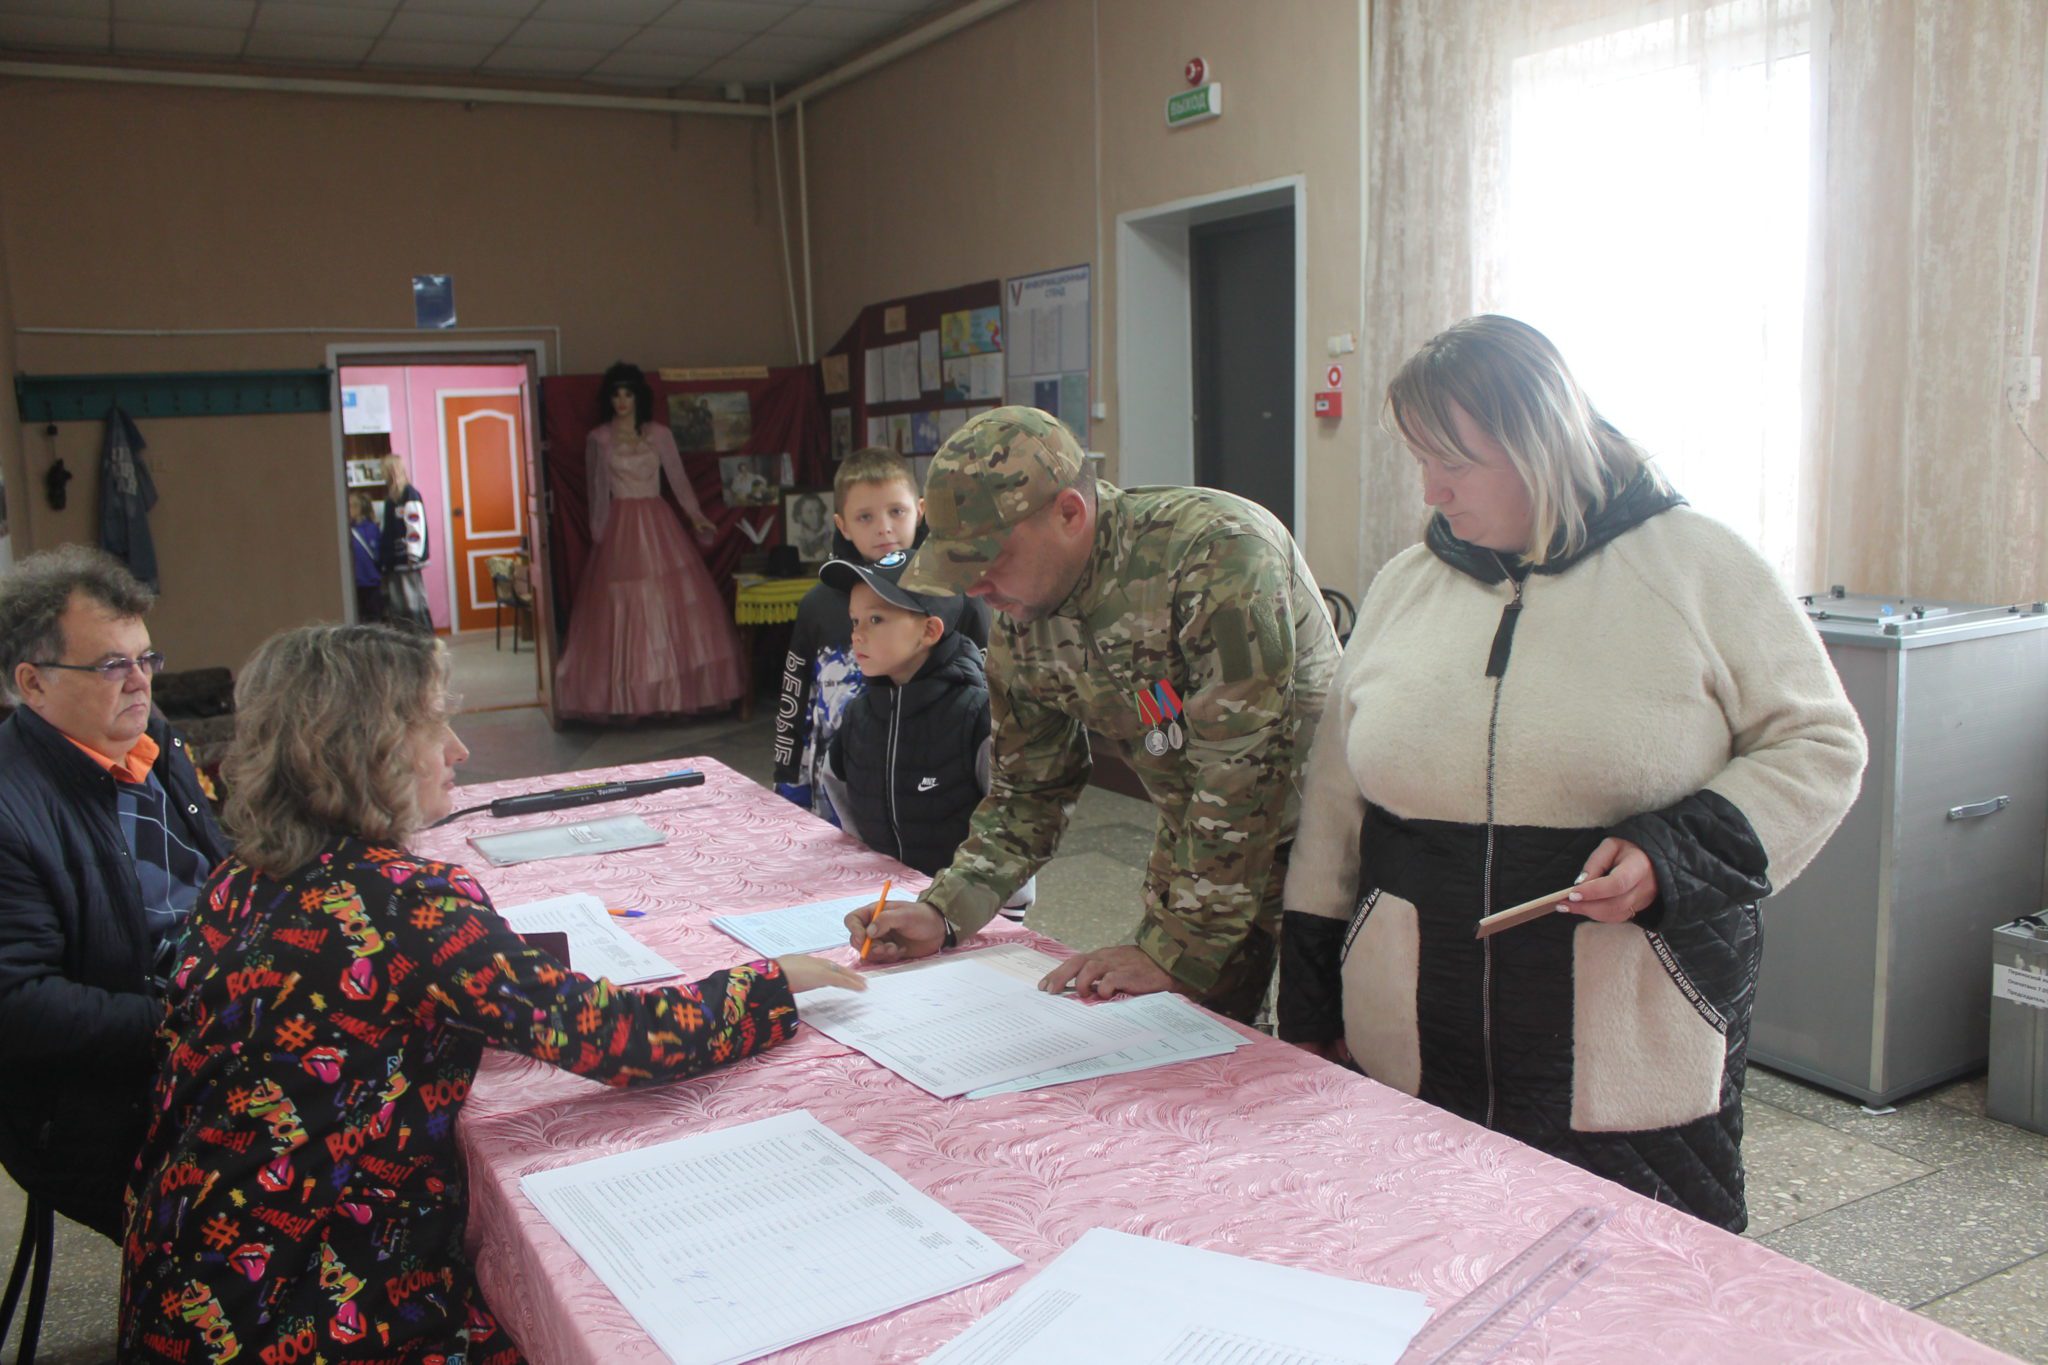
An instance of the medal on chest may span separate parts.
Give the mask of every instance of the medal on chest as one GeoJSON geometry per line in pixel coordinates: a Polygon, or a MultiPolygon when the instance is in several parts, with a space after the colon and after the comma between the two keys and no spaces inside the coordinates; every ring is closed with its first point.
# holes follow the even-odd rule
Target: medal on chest
{"type": "Polygon", "coordinates": [[[1162,757],[1170,750],[1181,750],[1185,743],[1185,735],[1177,719],[1184,707],[1169,680],[1161,679],[1157,683],[1137,688],[1135,694],[1140,717],[1148,727],[1142,744],[1152,757],[1162,757]]]}

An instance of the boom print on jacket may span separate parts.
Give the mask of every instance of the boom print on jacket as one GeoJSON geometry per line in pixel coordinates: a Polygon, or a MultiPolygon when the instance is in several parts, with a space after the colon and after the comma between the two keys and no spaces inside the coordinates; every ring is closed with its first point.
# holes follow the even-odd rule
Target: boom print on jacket
{"type": "Polygon", "coordinates": [[[793,1037],[798,1023],[792,993],[776,965],[753,962],[688,985],[633,992],[569,971],[515,935],[468,872],[348,838],[285,880],[269,877],[232,858],[214,874],[191,918],[170,996],[151,1124],[131,1188],[122,1284],[121,1358],[195,1365],[373,1362],[514,1365],[523,1358],[480,1297],[462,1245],[467,1196],[453,1130],[485,1046],[506,1048],[618,1087],[695,1075],[793,1037]]]}

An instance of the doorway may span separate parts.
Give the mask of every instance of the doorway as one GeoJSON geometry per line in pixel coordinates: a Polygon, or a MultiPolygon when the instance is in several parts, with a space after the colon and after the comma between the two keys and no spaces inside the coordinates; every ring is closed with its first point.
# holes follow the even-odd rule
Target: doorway
{"type": "MultiPolygon", "coordinates": [[[[373,523],[381,528],[384,506],[379,464],[386,454],[402,458],[427,510],[428,564],[422,576],[435,633],[447,640],[453,684],[465,713],[547,705],[551,654],[546,638],[545,583],[529,566],[546,561],[535,514],[540,483],[534,429],[537,358],[522,347],[509,353],[397,354],[364,346],[359,354],[331,355],[336,385],[337,482],[345,493],[368,496],[373,523]]],[[[344,586],[349,618],[357,619],[354,528],[350,528],[344,586]]]]}
{"type": "Polygon", "coordinates": [[[1294,211],[1291,205],[1190,226],[1189,236],[1192,408],[1195,482],[1241,495],[1269,509],[1291,532],[1296,528],[1293,453],[1297,421],[1291,341],[1294,335],[1294,211]]]}
{"type": "Polygon", "coordinates": [[[1307,400],[1305,180],[1296,176],[1128,212],[1118,217],[1116,272],[1120,477],[1125,484],[1205,484],[1235,492],[1269,507],[1301,542],[1305,520],[1306,428],[1301,409],[1307,400]]]}

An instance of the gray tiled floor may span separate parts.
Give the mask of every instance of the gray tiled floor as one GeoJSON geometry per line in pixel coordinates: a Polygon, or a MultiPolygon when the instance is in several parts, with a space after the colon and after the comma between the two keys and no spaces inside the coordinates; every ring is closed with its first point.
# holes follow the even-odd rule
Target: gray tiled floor
{"type": "MultiPolygon", "coordinates": [[[[1981,1077],[1912,1099],[1888,1116],[1869,1115],[1856,1104],[1760,1069],[1751,1069],[1746,1102],[1751,1236],[1789,1255],[2025,1359],[2048,1363],[2048,1139],[1985,1118],[1981,1077]]],[[[710,756],[759,781],[768,777],[768,721],[723,718],[613,730],[574,726],[551,732],[538,709],[525,708],[466,715],[457,727],[473,751],[464,780],[476,782],[667,757],[710,756]]],[[[1091,788],[1081,802],[1059,858],[1043,871],[1031,925],[1080,949],[1126,940],[1137,917],[1137,895],[1152,836],[1150,811],[1143,803],[1091,788]]],[[[55,1292],[40,1359],[55,1365],[87,1365],[110,1358],[117,1259],[111,1246],[68,1223],[60,1227],[55,1292]]],[[[515,662],[464,649],[458,652],[456,686],[480,697],[519,687],[515,662]]],[[[20,1224],[20,1193],[0,1179],[0,1240],[20,1224]]]]}

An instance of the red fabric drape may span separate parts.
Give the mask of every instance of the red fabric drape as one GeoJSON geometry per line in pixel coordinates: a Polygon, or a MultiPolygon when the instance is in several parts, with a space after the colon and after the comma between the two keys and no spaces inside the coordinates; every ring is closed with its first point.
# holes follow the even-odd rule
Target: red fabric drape
{"type": "MultiPolygon", "coordinates": [[[[696,541],[714,578],[729,594],[738,559],[748,550],[782,543],[781,507],[728,508],[723,500],[718,461],[721,455],[790,453],[800,487],[821,487],[828,483],[828,431],[820,401],[816,366],[769,369],[766,378],[664,381],[651,371],[648,376],[655,395],[655,421],[666,421],[668,393],[747,391],[752,409],[752,438],[742,450],[719,452],[682,450],[680,457],[705,514],[719,529],[709,548],[696,541]],[[739,528],[743,519],[762,537],[759,546],[739,528]]],[[[558,619],[567,620],[591,549],[584,441],[598,421],[601,374],[548,377],[541,382],[543,419],[548,442],[547,483],[552,496],[549,530],[554,563],[558,619]]],[[[674,505],[674,496],[663,481],[664,498],[674,505]]]]}

